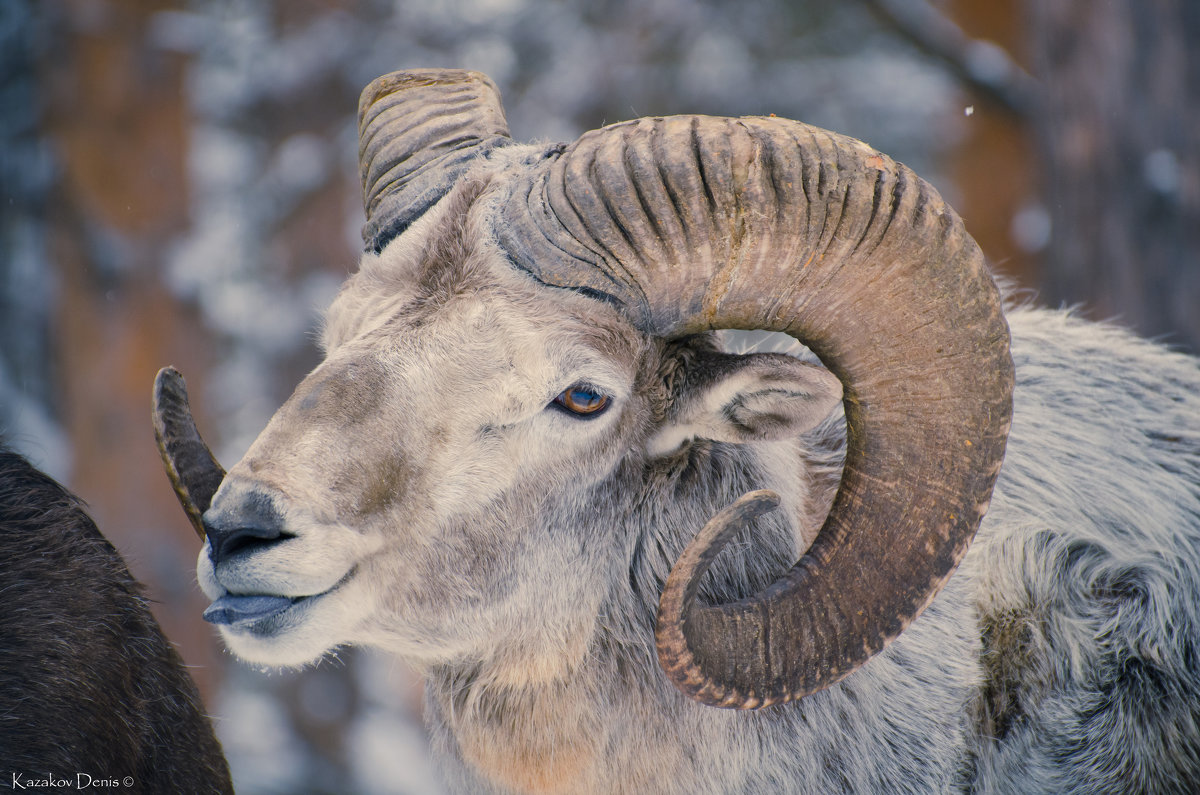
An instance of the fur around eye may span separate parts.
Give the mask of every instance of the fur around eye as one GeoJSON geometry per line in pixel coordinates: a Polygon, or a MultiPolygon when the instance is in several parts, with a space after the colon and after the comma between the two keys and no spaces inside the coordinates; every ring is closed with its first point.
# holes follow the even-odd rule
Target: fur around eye
{"type": "Polygon", "coordinates": [[[551,403],[577,416],[586,417],[598,415],[608,407],[611,401],[610,396],[591,386],[580,384],[576,384],[564,390],[551,403]]]}

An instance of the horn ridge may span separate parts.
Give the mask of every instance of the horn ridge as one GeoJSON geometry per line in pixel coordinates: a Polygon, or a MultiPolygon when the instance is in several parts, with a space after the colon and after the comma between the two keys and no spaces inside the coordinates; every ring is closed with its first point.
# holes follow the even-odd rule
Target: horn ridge
{"type": "MultiPolygon", "coordinates": [[[[618,296],[627,307],[645,307],[648,302],[638,284],[634,243],[610,212],[612,197],[605,194],[611,191],[628,189],[610,180],[597,161],[598,143],[605,143],[604,136],[590,136],[586,133],[551,165],[544,198],[549,218],[572,230],[571,236],[582,244],[589,253],[582,262],[604,263],[603,276],[621,291],[618,296]]],[[[547,283],[558,284],[554,279],[547,283]]]]}
{"type": "Polygon", "coordinates": [[[648,333],[670,338],[715,327],[782,330],[809,346],[843,383],[847,436],[845,472],[831,511],[814,544],[787,575],[758,595],[728,605],[703,605],[684,597],[668,603],[667,592],[685,595],[695,570],[677,563],[668,580],[657,624],[660,663],[677,686],[691,697],[716,706],[753,707],[795,699],[834,684],[882,649],[919,615],[950,576],[974,535],[1000,468],[1011,411],[1012,365],[999,295],[977,246],[932,187],[898,163],[855,140],[781,118],[672,117],[627,123],[584,135],[548,168],[547,211],[533,217],[527,203],[511,202],[498,213],[498,228],[511,227],[501,240],[511,258],[545,284],[613,291],[632,321],[648,333]],[[556,257],[539,236],[562,250],[586,251],[583,256],[556,257]],[[652,152],[658,167],[649,168],[644,152],[652,152]],[[863,583],[849,594],[845,583],[863,583]]]}

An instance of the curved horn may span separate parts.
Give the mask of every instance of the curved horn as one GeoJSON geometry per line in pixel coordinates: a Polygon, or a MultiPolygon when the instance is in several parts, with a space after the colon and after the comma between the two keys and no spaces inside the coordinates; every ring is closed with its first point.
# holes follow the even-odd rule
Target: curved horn
{"type": "Polygon", "coordinates": [[[225,473],[199,434],[191,414],[184,379],[172,366],[160,370],[155,379],[153,398],[153,421],[157,445],[166,471],[180,503],[201,540],[205,539],[202,517],[224,477],[225,473]]]}
{"type": "MultiPolygon", "coordinates": [[[[622,306],[643,330],[667,338],[720,327],[784,331],[810,347],[843,383],[847,433],[846,463],[835,503],[815,542],[787,574],[761,593],[734,604],[697,605],[692,581],[705,567],[675,565],[660,605],[656,635],[661,666],[684,693],[712,706],[751,708],[795,699],[838,682],[890,642],[931,602],[964,554],[987,507],[1002,460],[1010,422],[1013,370],[1000,298],[976,244],[934,189],[906,168],[857,141],[782,118],[675,117],[637,120],[587,134],[519,182],[496,220],[496,234],[514,262],[543,283],[601,294],[622,306]]],[[[720,532],[693,541],[684,558],[702,560],[719,550],[720,532]]]]}
{"type": "Polygon", "coordinates": [[[511,143],[497,88],[484,74],[458,70],[423,69],[395,72],[376,79],[363,90],[359,103],[359,161],[367,221],[362,232],[366,250],[377,253],[442,197],[473,160],[499,146],[511,143]]]}

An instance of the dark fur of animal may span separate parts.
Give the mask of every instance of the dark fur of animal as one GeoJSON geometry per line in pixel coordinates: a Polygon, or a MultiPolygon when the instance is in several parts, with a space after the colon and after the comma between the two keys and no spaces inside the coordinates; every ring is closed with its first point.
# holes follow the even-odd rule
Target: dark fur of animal
{"type": "Polygon", "coordinates": [[[153,618],[139,584],[132,578],[117,551],[100,533],[78,498],[16,454],[0,448],[0,789],[29,787],[48,778],[76,785],[117,780],[121,786],[106,785],[106,791],[142,793],[232,793],[229,770],[195,687],[179,656],[153,618]]]}

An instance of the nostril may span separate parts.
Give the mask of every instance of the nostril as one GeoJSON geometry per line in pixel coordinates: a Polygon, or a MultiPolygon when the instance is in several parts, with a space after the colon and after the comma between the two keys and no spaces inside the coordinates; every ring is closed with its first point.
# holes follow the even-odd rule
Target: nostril
{"type": "Polygon", "coordinates": [[[222,491],[202,519],[209,544],[209,556],[214,566],[232,556],[253,551],[292,537],[284,531],[284,520],[282,512],[277,506],[278,495],[258,485],[235,481],[222,491]]]}
{"type": "Polygon", "coordinates": [[[215,560],[226,559],[240,552],[268,546],[285,537],[282,532],[274,528],[252,527],[238,527],[227,533],[220,536],[217,544],[213,546],[212,552],[215,560]]]}

